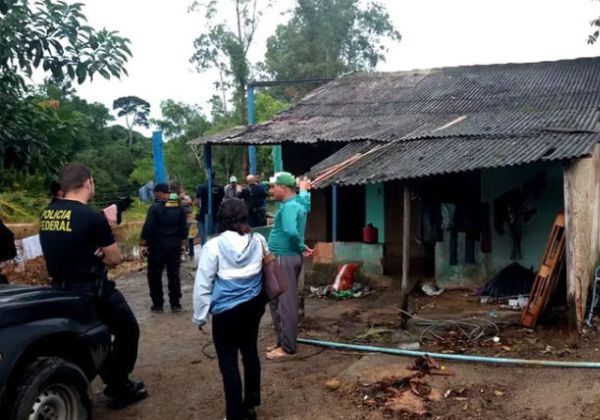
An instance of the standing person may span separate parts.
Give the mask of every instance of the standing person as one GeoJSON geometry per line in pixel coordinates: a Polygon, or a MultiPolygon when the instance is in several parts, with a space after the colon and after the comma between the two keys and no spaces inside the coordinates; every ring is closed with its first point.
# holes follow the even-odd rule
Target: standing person
{"type": "MultiPolygon", "coordinates": [[[[170,190],[177,194],[179,201],[185,212],[186,215],[187,227],[188,254],[193,257],[194,247],[193,241],[195,236],[191,236],[191,226],[195,223],[192,208],[193,204],[192,200],[190,196],[186,195],[183,185],[178,181],[172,181],[170,184],[170,190]]],[[[182,260],[184,260],[186,256],[182,255],[182,260]]]]}
{"type": "Polygon", "coordinates": [[[237,182],[237,177],[235,176],[231,176],[229,180],[229,184],[227,184],[224,188],[224,197],[223,199],[225,200],[233,198],[237,198],[238,196],[241,192],[241,187],[237,182]]]}
{"type": "Polygon", "coordinates": [[[247,180],[248,186],[241,191],[240,196],[246,203],[248,210],[248,223],[250,227],[266,226],[266,203],[267,193],[259,181],[258,177],[254,175],[248,175],[247,180]]]}
{"type": "Polygon", "coordinates": [[[114,338],[110,355],[100,370],[100,375],[106,385],[103,393],[111,399],[111,407],[121,408],[147,397],[147,392],[142,381],[129,380],[129,374],[133,371],[138,353],[139,328],[135,316],[121,293],[107,277],[107,266],[115,266],[121,262],[121,253],[108,224],[101,212],[94,210],[87,205],[95,195],[94,183],[90,169],[83,165],[74,163],[66,165],[60,172],[59,181],[65,197],[49,205],[42,213],[40,223],[40,240],[51,282],[53,288],[72,291],[92,298],[100,321],[108,326],[114,338]]]}
{"type": "Polygon", "coordinates": [[[202,332],[210,311],[212,315],[212,327],[213,339],[223,380],[226,402],[226,420],[256,419],[255,407],[260,405],[261,370],[257,347],[257,339],[260,320],[265,310],[265,299],[262,292],[262,266],[263,252],[267,252],[266,240],[259,234],[252,234],[247,224],[247,210],[243,201],[238,199],[223,200],[218,213],[220,235],[212,239],[202,248],[194,286],[194,310],[193,321],[202,332]],[[238,352],[241,353],[244,369],[244,397],[242,400],[242,386],[238,364],[238,352]]]}
{"type": "Polygon", "coordinates": [[[308,248],[304,242],[304,238],[307,214],[310,209],[310,195],[307,190],[311,184],[307,181],[301,181],[300,186],[300,193],[296,195],[296,181],[292,174],[285,172],[278,172],[271,178],[269,192],[273,199],[281,203],[279,208],[275,215],[274,225],[269,236],[269,249],[276,257],[287,284],[287,291],[283,294],[269,303],[270,310],[277,338],[277,343],[269,348],[266,357],[271,360],[289,358],[295,356],[297,344],[298,324],[299,313],[298,308],[298,282],[302,271],[303,255],[308,248]]]}
{"type": "MultiPolygon", "coordinates": [[[[17,255],[17,252],[15,244],[15,237],[12,231],[3,223],[2,219],[0,219],[0,263],[14,259],[17,255]]],[[[0,284],[7,284],[8,280],[5,275],[1,271],[1,266],[0,269],[0,284]]]]}
{"type": "Polygon", "coordinates": [[[200,240],[202,246],[206,243],[208,236],[212,234],[216,227],[216,217],[219,206],[223,199],[223,189],[216,182],[214,171],[212,174],[212,220],[209,221],[212,227],[210,231],[206,225],[208,210],[208,199],[209,195],[208,188],[208,182],[202,185],[197,187],[196,196],[197,206],[199,207],[199,211],[197,215],[198,227],[200,240]]]}
{"type": "Polygon", "coordinates": [[[59,182],[55,180],[52,180],[50,186],[51,199],[51,203],[53,203],[63,198],[64,197],[64,193],[61,188],[59,182]]]}
{"type": "Polygon", "coordinates": [[[162,278],[163,271],[166,265],[167,271],[170,308],[174,313],[181,312],[182,308],[180,303],[181,295],[180,273],[181,253],[185,249],[187,237],[187,221],[185,211],[179,202],[177,194],[170,194],[168,184],[158,183],[154,190],[157,201],[149,209],[142,231],[140,245],[144,253],[147,247],[148,261],[148,283],[152,302],[151,311],[162,314],[164,301],[162,278]]]}

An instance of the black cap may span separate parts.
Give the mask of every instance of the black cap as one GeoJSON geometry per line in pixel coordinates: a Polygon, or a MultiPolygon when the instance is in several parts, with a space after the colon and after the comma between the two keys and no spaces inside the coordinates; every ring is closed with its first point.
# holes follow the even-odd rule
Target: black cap
{"type": "Polygon", "coordinates": [[[159,183],[157,184],[156,184],[153,191],[155,192],[168,193],[169,193],[169,188],[168,184],[164,183],[159,183]]]}

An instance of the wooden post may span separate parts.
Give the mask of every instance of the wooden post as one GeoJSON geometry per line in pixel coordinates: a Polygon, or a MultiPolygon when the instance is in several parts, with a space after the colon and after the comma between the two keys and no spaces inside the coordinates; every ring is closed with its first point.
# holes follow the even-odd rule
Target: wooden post
{"type": "Polygon", "coordinates": [[[566,232],[567,293],[570,325],[581,331],[587,311],[587,305],[588,291],[594,279],[595,266],[598,262],[599,246],[598,223],[599,214],[598,193],[600,181],[600,149],[596,146],[592,157],[571,160],[564,168],[564,189],[566,232]]]}
{"type": "MultiPolygon", "coordinates": [[[[411,194],[410,189],[406,183],[404,184],[403,203],[403,237],[402,242],[403,246],[402,255],[402,276],[401,291],[402,295],[401,300],[401,309],[408,312],[409,275],[410,245],[410,208],[411,194]]],[[[408,318],[404,312],[401,317],[401,328],[405,330],[408,318]]]]}
{"type": "Polygon", "coordinates": [[[575,272],[574,226],[572,202],[573,201],[572,192],[572,182],[569,163],[564,165],[564,200],[565,218],[566,250],[566,265],[567,299],[569,326],[574,330],[578,328],[578,304],[577,300],[579,296],[578,284],[575,272]]]}

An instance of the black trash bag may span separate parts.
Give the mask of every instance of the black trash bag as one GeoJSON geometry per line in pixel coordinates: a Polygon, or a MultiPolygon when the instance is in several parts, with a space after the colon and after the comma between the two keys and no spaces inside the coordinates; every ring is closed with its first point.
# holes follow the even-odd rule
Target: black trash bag
{"type": "Polygon", "coordinates": [[[501,270],[492,278],[486,283],[481,294],[487,296],[498,298],[503,297],[511,297],[530,293],[535,279],[535,274],[532,268],[526,269],[517,262],[514,262],[501,270]]]}

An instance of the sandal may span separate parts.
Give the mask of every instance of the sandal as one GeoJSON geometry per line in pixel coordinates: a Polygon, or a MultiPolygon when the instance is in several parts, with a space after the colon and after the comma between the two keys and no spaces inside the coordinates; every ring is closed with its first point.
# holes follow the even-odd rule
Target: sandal
{"type": "Polygon", "coordinates": [[[283,348],[280,347],[266,354],[266,358],[269,360],[282,360],[294,358],[297,355],[294,353],[290,353],[286,352],[283,348]]]}
{"type": "Polygon", "coordinates": [[[267,353],[271,352],[281,347],[277,344],[273,344],[275,345],[271,345],[266,348],[267,353]]]}

